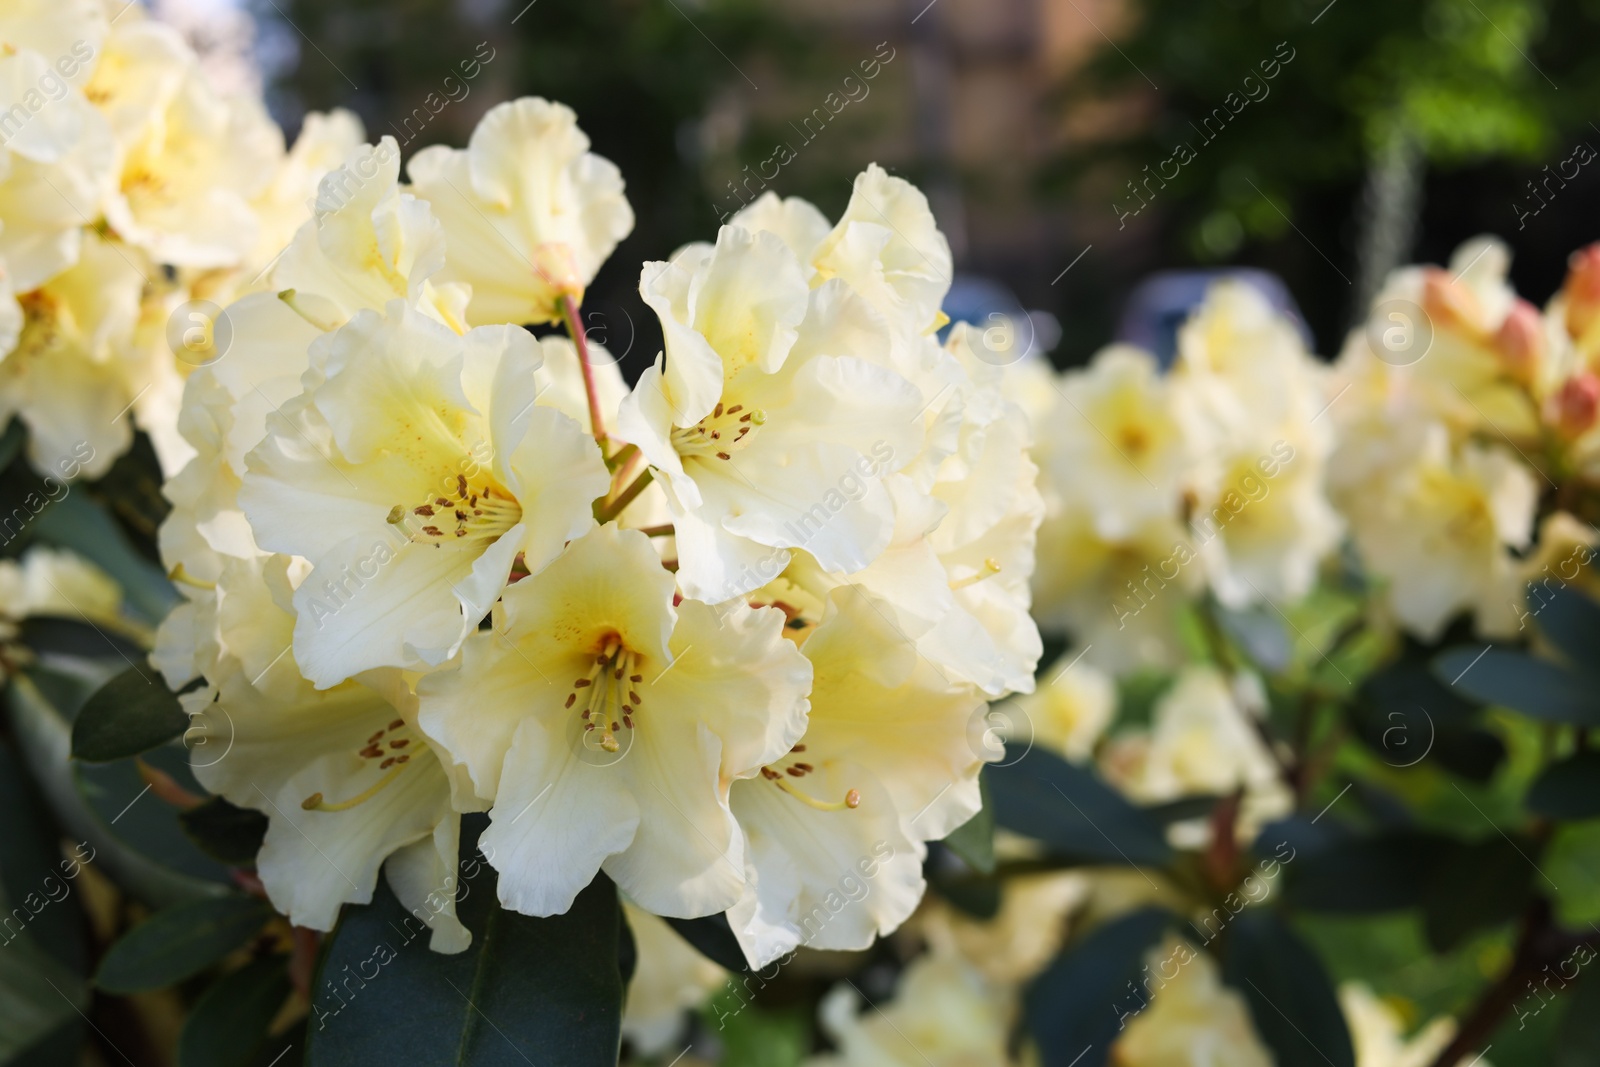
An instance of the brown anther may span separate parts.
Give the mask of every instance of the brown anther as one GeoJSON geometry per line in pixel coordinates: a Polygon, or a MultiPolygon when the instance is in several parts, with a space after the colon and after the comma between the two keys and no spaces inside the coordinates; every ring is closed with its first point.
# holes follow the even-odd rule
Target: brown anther
{"type": "Polygon", "coordinates": [[[636,706],[642,703],[640,696],[634,691],[630,690],[628,694],[628,701],[636,706]]]}
{"type": "Polygon", "coordinates": [[[585,678],[583,679],[579,679],[574,682],[574,688],[581,688],[589,686],[593,683],[590,679],[585,678]]]}
{"type": "Polygon", "coordinates": [[[792,766],[786,769],[787,774],[792,777],[803,777],[806,772],[795,766],[792,766]]]}
{"type": "Polygon", "coordinates": [[[735,414],[742,410],[742,404],[736,404],[726,409],[726,414],[735,414]]]}
{"type": "Polygon", "coordinates": [[[630,715],[624,714],[622,721],[625,726],[629,729],[633,729],[633,725],[630,715]]]}
{"type": "Polygon", "coordinates": [[[720,402],[716,404],[713,413],[713,417],[720,417],[723,413],[724,409],[722,404],[720,402]]]}
{"type": "Polygon", "coordinates": [[[431,517],[435,514],[433,506],[425,504],[414,509],[414,514],[426,517],[431,517]]]}
{"type": "Polygon", "coordinates": [[[629,680],[634,683],[641,682],[643,678],[643,674],[634,674],[629,676],[629,680]]]}
{"type": "Polygon", "coordinates": [[[405,738],[397,740],[390,741],[388,746],[392,749],[401,749],[407,747],[411,739],[405,738]]]}
{"type": "Polygon", "coordinates": [[[807,748],[806,744],[801,743],[793,745],[791,751],[796,753],[805,752],[807,748]]]}
{"type": "Polygon", "coordinates": [[[802,762],[798,762],[793,765],[795,769],[799,770],[803,773],[811,773],[814,769],[814,767],[808,763],[802,762]]]}
{"type": "Polygon", "coordinates": [[[467,530],[459,528],[454,531],[456,537],[463,537],[467,535],[467,530]]]}
{"type": "Polygon", "coordinates": [[[437,506],[442,508],[450,506],[451,501],[444,497],[437,497],[434,502],[437,506]]]}
{"type": "Polygon", "coordinates": [[[570,709],[576,701],[576,692],[568,695],[565,705],[566,708],[570,709]]]}
{"type": "Polygon", "coordinates": [[[442,537],[442,531],[436,526],[429,525],[423,527],[423,532],[428,535],[434,537],[442,537]]]}
{"type": "Polygon", "coordinates": [[[392,757],[384,760],[380,765],[380,769],[386,770],[396,762],[395,758],[392,757]]]}
{"type": "Polygon", "coordinates": [[[721,459],[726,461],[730,459],[730,455],[728,453],[720,451],[716,453],[717,458],[721,459]]]}
{"type": "Polygon", "coordinates": [[[396,760],[397,764],[403,765],[409,761],[410,757],[409,755],[402,755],[396,760]]]}
{"type": "Polygon", "coordinates": [[[391,731],[401,728],[405,725],[405,721],[402,719],[396,719],[388,724],[387,729],[391,731]]]}
{"type": "Polygon", "coordinates": [[[303,800],[301,805],[303,810],[313,810],[323,803],[323,794],[319,792],[312,794],[303,800]]]}
{"type": "Polygon", "coordinates": [[[469,494],[468,484],[466,478],[462,475],[458,473],[456,477],[459,497],[465,499],[469,494]]]}
{"type": "Polygon", "coordinates": [[[462,522],[466,521],[467,517],[466,513],[462,510],[458,508],[454,512],[455,517],[462,522]]]}
{"type": "Polygon", "coordinates": [[[768,767],[761,768],[761,773],[763,777],[769,780],[775,780],[781,777],[779,774],[768,767]]]}

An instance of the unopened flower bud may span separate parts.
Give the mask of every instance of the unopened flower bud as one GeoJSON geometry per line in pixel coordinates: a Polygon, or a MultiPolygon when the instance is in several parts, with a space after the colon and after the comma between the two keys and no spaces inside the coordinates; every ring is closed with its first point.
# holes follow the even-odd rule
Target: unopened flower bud
{"type": "Polygon", "coordinates": [[[1566,327],[1569,335],[1580,340],[1600,317],[1600,243],[1595,243],[1573,253],[1569,260],[1569,271],[1562,290],[1566,306],[1566,327]]]}
{"type": "Polygon", "coordinates": [[[1561,434],[1569,438],[1576,438],[1593,426],[1600,411],[1600,379],[1590,372],[1581,372],[1568,379],[1551,399],[1549,420],[1561,434]]]}
{"type": "Polygon", "coordinates": [[[1493,338],[1492,343],[1508,372],[1518,381],[1529,384],[1535,376],[1544,352],[1543,320],[1538,309],[1520,298],[1515,301],[1493,338]]]}

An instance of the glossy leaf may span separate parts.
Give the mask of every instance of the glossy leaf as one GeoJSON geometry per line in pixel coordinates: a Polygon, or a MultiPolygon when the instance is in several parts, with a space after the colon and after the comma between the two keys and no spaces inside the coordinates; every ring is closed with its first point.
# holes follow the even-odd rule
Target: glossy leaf
{"type": "Polygon", "coordinates": [[[1540,721],[1589,726],[1600,725],[1600,696],[1593,683],[1561,665],[1516,651],[1497,648],[1485,649],[1468,646],[1451,650],[1436,658],[1434,665],[1436,676],[1485,704],[1506,707],[1540,721]]]}
{"type": "Polygon", "coordinates": [[[1031,983],[1024,995],[1025,1022],[1047,1064],[1099,1067],[1107,1062],[1110,1047],[1129,1019],[1147,1006],[1138,981],[1147,950],[1159,942],[1175,917],[1162,909],[1146,907],[1108,922],[1070,945],[1031,983]]]}
{"type": "Polygon", "coordinates": [[[1161,866],[1173,855],[1158,822],[1139,810],[1088,770],[1074,765],[1037,747],[1012,764],[992,764],[987,770],[997,825],[1043,842],[1064,855],[1110,864],[1161,866]]]}
{"type": "Polygon", "coordinates": [[[984,874],[992,873],[995,868],[994,839],[995,819],[987,773],[980,775],[980,786],[983,804],[979,812],[945,838],[944,843],[949,849],[975,870],[984,874]]]}
{"type": "Polygon", "coordinates": [[[161,988],[193,976],[250,942],[273,915],[271,907],[257,898],[236,895],[182,904],[160,911],[130,930],[111,946],[101,961],[94,984],[111,993],[128,993],[161,988]]]}
{"type": "Polygon", "coordinates": [[[349,907],[326,947],[313,990],[306,1063],[312,1067],[339,1067],[368,1063],[427,1064],[431,1067],[525,1067],[529,1063],[584,1067],[614,1067],[618,1060],[623,983],[619,967],[619,901],[613,884],[603,874],[578,896],[568,913],[539,919],[500,909],[492,883],[475,885],[458,906],[458,916],[474,935],[469,950],[449,956],[430,951],[427,936],[382,881],[370,905],[349,907]]]}
{"type": "Polygon", "coordinates": [[[1449,838],[1413,830],[1400,830],[1338,841],[1301,857],[1288,864],[1288,898],[1294,906],[1314,911],[1362,913],[1398,910],[1419,904],[1429,879],[1454,846],[1449,838]]]}
{"type": "Polygon", "coordinates": [[[1531,841],[1510,841],[1498,835],[1477,842],[1456,844],[1435,869],[1423,897],[1425,929],[1430,944],[1439,952],[1452,950],[1478,930],[1506,922],[1522,912],[1528,901],[1535,872],[1528,857],[1537,850],[1531,841]]]}
{"type": "Polygon", "coordinates": [[[747,961],[725,915],[717,914],[695,919],[665,918],[666,922],[670,925],[688,942],[710,960],[731,971],[742,972],[748,969],[747,961]]]}
{"type": "Polygon", "coordinates": [[[253,961],[241,969],[224,976],[208,988],[191,1009],[180,1033],[177,1052],[177,1067],[249,1067],[263,1046],[269,1028],[291,991],[285,956],[274,956],[253,961]]]}
{"type": "Polygon", "coordinates": [[[199,806],[180,813],[178,819],[188,837],[210,855],[223,863],[239,866],[253,865],[269,824],[266,816],[254,810],[236,807],[221,797],[214,797],[199,806]]]}
{"type": "Polygon", "coordinates": [[[1567,997],[1563,1016],[1557,1029],[1551,1067],[1591,1067],[1600,1062],[1600,981],[1591,971],[1584,971],[1572,996],[1567,997]]]}
{"type": "Polygon", "coordinates": [[[1223,971],[1225,980],[1247,999],[1256,1030],[1273,1055],[1277,1067],[1355,1067],[1354,1050],[1335,991],[1318,958],[1277,911],[1267,908],[1250,908],[1239,915],[1229,929],[1223,971]]]}
{"type": "Polygon", "coordinates": [[[1594,675],[1600,673],[1600,603],[1571,586],[1561,586],[1548,591],[1530,582],[1528,606],[1540,631],[1558,648],[1577,669],[1594,675]]]}
{"type": "Polygon", "coordinates": [[[48,1037],[75,1018],[88,1004],[82,980],[40,950],[26,933],[15,934],[0,932],[0,1063],[4,1063],[48,1037]]]}
{"type": "Polygon", "coordinates": [[[110,762],[138,755],[181,736],[189,725],[189,718],[158,672],[147,666],[132,666],[114,677],[91,696],[80,711],[72,727],[72,753],[76,758],[92,762],[110,762]]]}

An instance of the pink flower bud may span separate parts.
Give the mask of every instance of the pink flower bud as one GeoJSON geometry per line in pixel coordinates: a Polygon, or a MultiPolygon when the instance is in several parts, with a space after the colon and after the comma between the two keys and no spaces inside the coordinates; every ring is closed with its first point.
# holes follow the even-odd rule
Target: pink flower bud
{"type": "Polygon", "coordinates": [[[1568,379],[1551,399],[1550,420],[1559,432],[1569,438],[1576,438],[1593,426],[1600,411],[1600,378],[1585,370],[1568,379]]]}
{"type": "Polygon", "coordinates": [[[1566,304],[1566,328],[1572,337],[1580,339],[1600,316],[1600,242],[1576,251],[1569,259],[1569,271],[1563,287],[1566,304]]]}
{"type": "Polygon", "coordinates": [[[1544,350],[1543,320],[1539,310],[1527,301],[1517,298],[1491,342],[1508,370],[1518,381],[1531,382],[1537,370],[1544,350]]]}

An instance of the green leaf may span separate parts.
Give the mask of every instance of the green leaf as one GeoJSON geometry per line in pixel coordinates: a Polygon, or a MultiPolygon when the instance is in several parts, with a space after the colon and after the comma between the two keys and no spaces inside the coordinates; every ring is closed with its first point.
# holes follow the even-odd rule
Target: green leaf
{"type": "Polygon", "coordinates": [[[87,997],[82,980],[40,950],[25,933],[5,941],[6,934],[0,934],[0,1063],[5,1063],[55,1032],[87,1006],[87,997]]]}
{"type": "Polygon", "coordinates": [[[1162,803],[1145,806],[1139,809],[1149,818],[1163,826],[1195,819],[1208,817],[1223,798],[1219,796],[1207,795],[1195,795],[1182,797],[1162,803]]]}
{"type": "Polygon", "coordinates": [[[1315,954],[1275,910],[1253,907],[1241,913],[1229,929],[1223,971],[1224,979],[1247,999],[1257,1032],[1273,1054],[1277,1067],[1355,1067],[1354,1049],[1332,984],[1315,954]]]}
{"type": "Polygon", "coordinates": [[[193,976],[251,941],[274,914],[270,906],[256,898],[235,895],[173,906],[154,914],[113,943],[102,960],[94,981],[98,987],[112,993],[129,993],[165,987],[193,976]]]}
{"type": "Polygon", "coordinates": [[[183,789],[201,796],[205,792],[193,778],[187,751],[171,746],[150,750],[139,761],[127,760],[106,764],[74,763],[71,773],[80,795],[104,825],[106,833],[144,857],[190,877],[210,880],[226,888],[213,895],[232,890],[231,876],[225,867],[201,849],[184,831],[174,809],[152,792],[139,764],[167,775],[183,789]]]}
{"type": "Polygon", "coordinates": [[[1255,664],[1269,674],[1279,674],[1290,665],[1294,644],[1282,620],[1277,614],[1261,608],[1233,609],[1219,606],[1215,613],[1217,621],[1224,632],[1255,664]]]}
{"type": "Polygon", "coordinates": [[[268,820],[264,813],[237,807],[220,797],[215,797],[199,806],[180,813],[178,819],[188,837],[211,856],[224,863],[237,866],[250,866],[254,864],[268,826],[268,820]]]}
{"type": "Polygon", "coordinates": [[[1557,1031],[1551,1067],[1591,1067],[1600,1062],[1600,979],[1590,972],[1585,972],[1579,981],[1575,993],[1570,996],[1557,1031]]]}
{"type": "Polygon", "coordinates": [[[1586,929],[1592,923],[1600,924],[1600,819],[1560,825],[1552,835],[1540,859],[1541,883],[1553,886],[1557,916],[1562,925],[1576,929],[1586,929]]]}
{"type": "Polygon", "coordinates": [[[76,758],[92,762],[110,762],[138,755],[181,736],[189,725],[189,718],[158,672],[150,667],[132,666],[114,677],[91,696],[80,711],[72,727],[72,753],[76,758]]]}
{"type": "Polygon", "coordinates": [[[943,843],[973,869],[984,874],[992,874],[995,868],[994,839],[994,811],[986,772],[980,775],[982,806],[979,812],[945,838],[943,843]]]}
{"type": "Polygon", "coordinates": [[[1483,703],[1512,709],[1540,721],[1589,726],[1600,725],[1600,702],[1592,682],[1580,677],[1564,666],[1516,651],[1494,648],[1484,650],[1468,647],[1454,649],[1440,655],[1434,662],[1435,675],[1483,703]]]}
{"type": "Polygon", "coordinates": [[[1524,802],[1531,812],[1553,819],[1571,820],[1600,816],[1600,751],[1585,750],[1549,765],[1532,784],[1524,802]]]}
{"type": "Polygon", "coordinates": [[[20,418],[12,417],[7,423],[3,433],[0,433],[0,470],[8,468],[20,453],[27,437],[25,425],[20,418]]]}
{"type": "Polygon", "coordinates": [[[1303,856],[1286,865],[1288,898],[1295,907],[1313,911],[1356,913],[1389,911],[1412,907],[1420,902],[1425,887],[1440,863],[1448,857],[1455,842],[1449,838],[1414,830],[1394,830],[1335,842],[1303,856]]]}
{"type": "Polygon", "coordinates": [[[431,952],[426,936],[405,935],[417,926],[384,882],[375,893],[372,905],[348,908],[326,948],[314,987],[306,1061],[310,1067],[343,1067],[350,1064],[395,1063],[484,1067],[525,1067],[529,1063],[582,1067],[614,1067],[618,1060],[623,984],[618,962],[618,898],[612,882],[600,874],[565,914],[538,919],[500,909],[493,886],[476,886],[458,906],[458,916],[474,935],[470,949],[452,956],[431,952]]]}
{"type": "Polygon", "coordinates": [[[1160,941],[1175,917],[1161,908],[1145,907],[1104,924],[1073,943],[1043,970],[1024,992],[1025,1024],[1037,1043],[1045,1064],[1073,1064],[1082,1056],[1084,1064],[1105,1064],[1109,1047],[1122,1030],[1128,1016],[1135,1015],[1148,1004],[1139,980],[1146,952],[1160,941]]]}
{"type": "Polygon", "coordinates": [[[1531,841],[1516,843],[1498,835],[1479,842],[1457,844],[1435,869],[1423,898],[1426,932],[1431,946],[1440,953],[1456,948],[1474,931],[1509,921],[1523,910],[1530,896],[1532,879],[1535,873],[1526,856],[1536,851],[1531,841]]]}
{"type": "Polygon", "coordinates": [[[64,856],[59,831],[10,744],[0,737],[0,859],[0,920],[16,906],[31,916],[26,927],[40,949],[76,974],[84,972],[87,958],[83,912],[76,902],[66,903],[80,869],[79,859],[87,854],[73,851],[71,860],[64,856]]]}
{"type": "Polygon", "coordinates": [[[666,922],[681,936],[711,961],[735,973],[748,971],[748,963],[724,913],[694,919],[665,918],[666,922]]]}
{"type": "Polygon", "coordinates": [[[724,1049],[722,1062],[730,1067],[799,1067],[812,1047],[808,1014],[802,1009],[773,1010],[755,1006],[739,988],[730,983],[711,1000],[704,1014],[706,1028],[716,1034],[724,1049]]]}
{"type": "Polygon", "coordinates": [[[153,623],[162,619],[180,597],[161,569],[134,549],[115,522],[83,492],[70,492],[43,510],[33,526],[38,538],[50,544],[71,549],[102,568],[122,586],[129,605],[153,623]]]}
{"type": "Polygon", "coordinates": [[[1111,864],[1134,866],[1163,866],[1173,855],[1159,824],[1089,772],[1037,747],[1015,762],[993,764],[986,769],[997,825],[1045,843],[1064,855],[1111,864]]]}
{"type": "Polygon", "coordinates": [[[270,1026],[291,991],[285,956],[274,956],[256,960],[218,980],[205,991],[187,1016],[180,1034],[177,1051],[177,1067],[249,1067],[265,1040],[270,1026]]]}
{"type": "Polygon", "coordinates": [[[1539,587],[1535,586],[1529,590],[1530,604],[1543,601],[1533,613],[1539,629],[1577,669],[1591,673],[1600,673],[1600,603],[1568,585],[1555,588],[1546,601],[1539,587]]]}

